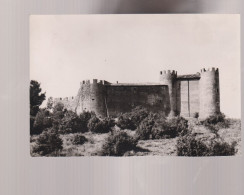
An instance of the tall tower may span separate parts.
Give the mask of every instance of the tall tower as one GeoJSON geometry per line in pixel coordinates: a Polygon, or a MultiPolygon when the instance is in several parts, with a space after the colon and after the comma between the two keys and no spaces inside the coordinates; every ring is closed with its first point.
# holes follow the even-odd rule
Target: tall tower
{"type": "Polygon", "coordinates": [[[76,111],[78,112],[76,113],[80,113],[84,111],[91,111],[95,112],[98,117],[105,117],[107,116],[106,101],[106,88],[103,81],[98,81],[97,79],[93,79],[92,83],[90,80],[82,81],[81,84],[80,89],[78,93],[78,97],[79,99],[76,111]]]}
{"type": "Polygon", "coordinates": [[[214,68],[207,69],[209,70],[203,69],[201,71],[201,77],[199,83],[199,93],[200,103],[199,118],[204,119],[210,116],[215,114],[220,113],[220,101],[219,82],[219,70],[214,68]]]}
{"type": "Polygon", "coordinates": [[[160,84],[169,86],[168,87],[169,92],[170,106],[171,110],[169,114],[169,116],[176,116],[177,114],[176,97],[176,84],[177,72],[173,70],[174,71],[168,70],[163,70],[165,71],[160,71],[160,76],[159,78],[160,84]]]}

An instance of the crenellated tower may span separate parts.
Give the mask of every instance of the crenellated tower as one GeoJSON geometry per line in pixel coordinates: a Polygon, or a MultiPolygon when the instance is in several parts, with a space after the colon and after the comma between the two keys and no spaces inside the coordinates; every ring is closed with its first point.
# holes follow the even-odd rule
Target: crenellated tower
{"type": "Polygon", "coordinates": [[[84,111],[94,111],[98,117],[105,117],[107,116],[106,103],[106,89],[105,84],[109,84],[105,81],[98,81],[97,79],[93,79],[92,83],[90,80],[85,80],[80,83],[80,87],[78,95],[79,101],[76,109],[77,113],[80,113],[84,111]]]}
{"type": "Polygon", "coordinates": [[[168,87],[169,92],[170,106],[171,110],[169,116],[175,116],[177,115],[177,111],[176,94],[176,85],[177,71],[173,70],[163,70],[165,71],[160,71],[160,75],[159,80],[160,84],[169,86],[168,87]]]}
{"type": "Polygon", "coordinates": [[[199,118],[204,119],[212,115],[216,114],[220,112],[220,99],[219,80],[219,70],[214,68],[210,68],[208,69],[202,69],[200,75],[201,73],[201,78],[199,82],[199,97],[200,103],[199,118]]]}

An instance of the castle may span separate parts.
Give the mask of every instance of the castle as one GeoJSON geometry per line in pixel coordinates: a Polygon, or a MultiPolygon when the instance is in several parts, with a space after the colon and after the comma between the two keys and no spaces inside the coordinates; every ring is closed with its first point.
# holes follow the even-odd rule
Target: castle
{"type": "Polygon", "coordinates": [[[118,114],[130,111],[135,107],[140,105],[147,108],[148,110],[156,112],[163,112],[167,116],[175,116],[180,115],[184,117],[192,117],[198,113],[200,118],[203,119],[209,116],[220,112],[220,102],[219,79],[219,70],[214,68],[208,69],[201,69],[200,73],[185,75],[177,75],[177,71],[160,71],[159,79],[159,83],[112,83],[105,81],[98,81],[97,79],[82,81],[77,96],[73,97],[59,98],[54,98],[54,104],[62,102],[67,109],[77,112],[78,114],[84,111],[94,111],[99,117],[114,116],[118,116],[118,114]]]}

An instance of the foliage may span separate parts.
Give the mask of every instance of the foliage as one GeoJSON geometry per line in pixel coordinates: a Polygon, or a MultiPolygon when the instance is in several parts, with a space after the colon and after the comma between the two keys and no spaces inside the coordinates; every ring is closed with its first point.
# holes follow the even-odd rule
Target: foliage
{"type": "Polygon", "coordinates": [[[172,138],[173,138],[179,135],[184,134],[188,131],[188,121],[182,117],[175,117],[166,119],[166,118],[158,114],[156,114],[150,113],[141,123],[137,129],[136,132],[138,139],[144,140],[151,139],[172,138]]]}
{"type": "Polygon", "coordinates": [[[54,100],[53,102],[53,97],[49,97],[47,102],[47,106],[46,106],[48,110],[52,110],[53,108],[54,100]]]}
{"type": "Polygon", "coordinates": [[[122,156],[128,151],[130,151],[136,149],[137,142],[134,138],[127,135],[127,133],[118,131],[118,132],[111,133],[110,136],[106,139],[104,144],[102,147],[102,155],[105,156],[122,156]]]}
{"type": "Polygon", "coordinates": [[[36,116],[37,112],[39,111],[39,107],[45,99],[46,98],[45,93],[41,93],[42,89],[40,87],[40,83],[36,82],[38,81],[32,80],[31,79],[30,86],[30,115],[32,116],[36,116]]]}
{"type": "Polygon", "coordinates": [[[135,130],[143,120],[144,119],[149,115],[149,112],[144,108],[140,106],[137,106],[130,112],[125,113],[120,115],[118,118],[117,126],[121,128],[122,129],[126,129],[135,130]]]}
{"type": "Polygon", "coordinates": [[[222,113],[218,113],[220,114],[217,114],[210,116],[204,120],[200,122],[202,123],[200,124],[202,124],[213,132],[216,133],[217,133],[218,130],[222,128],[228,128],[229,126],[229,122],[226,118],[225,120],[225,115],[222,113]]]}
{"type": "Polygon", "coordinates": [[[91,116],[93,117],[89,120],[88,125],[87,125],[89,130],[94,133],[108,133],[115,124],[114,120],[110,118],[106,118],[102,120],[101,120],[95,116],[91,116]]]}
{"type": "Polygon", "coordinates": [[[199,139],[197,139],[195,135],[191,134],[186,134],[178,139],[177,144],[177,155],[180,156],[227,156],[234,155],[236,151],[235,150],[235,145],[236,143],[231,144],[231,145],[223,141],[217,140],[207,140],[211,143],[208,146],[206,143],[199,139]]]}
{"type": "Polygon", "coordinates": [[[133,123],[134,123],[137,128],[143,119],[145,119],[149,114],[149,113],[147,109],[142,107],[143,106],[138,106],[134,108],[131,112],[131,119],[133,123]]]}
{"type": "Polygon", "coordinates": [[[73,144],[77,145],[81,145],[85,143],[87,141],[88,141],[86,137],[82,135],[76,134],[78,135],[75,135],[72,141],[73,144]]]}
{"type": "Polygon", "coordinates": [[[82,121],[83,124],[84,122],[83,132],[87,132],[89,130],[88,127],[89,120],[94,116],[96,116],[96,114],[94,112],[84,111],[79,115],[81,116],[79,116],[82,121]]]}
{"type": "Polygon", "coordinates": [[[59,151],[62,150],[63,147],[62,146],[63,142],[61,138],[59,136],[55,130],[51,129],[47,130],[49,131],[43,131],[39,136],[36,142],[37,145],[33,148],[33,153],[36,153],[42,156],[57,156],[59,151]]]}
{"type": "Polygon", "coordinates": [[[37,114],[34,121],[33,127],[31,133],[32,134],[40,134],[44,129],[52,127],[52,120],[50,112],[46,109],[40,109],[37,114]]]}
{"type": "MultiPolygon", "coordinates": [[[[86,121],[82,120],[75,112],[71,111],[64,111],[64,115],[62,119],[60,120],[59,125],[59,132],[64,134],[69,133],[86,132],[87,130],[87,125],[86,121]]],[[[59,112],[61,111],[56,111],[59,112]]]]}
{"type": "Polygon", "coordinates": [[[144,119],[136,130],[136,135],[138,139],[142,140],[153,139],[152,130],[155,124],[158,119],[158,116],[156,114],[150,113],[148,117],[144,119]]]}
{"type": "Polygon", "coordinates": [[[58,102],[54,105],[53,110],[54,114],[55,112],[64,111],[64,104],[62,102],[58,102]]]}
{"type": "Polygon", "coordinates": [[[34,131],[34,127],[35,117],[30,115],[30,133],[31,135],[35,133],[34,131]]]}
{"type": "Polygon", "coordinates": [[[126,129],[135,130],[136,128],[136,126],[131,119],[129,114],[127,113],[123,114],[121,114],[118,118],[118,119],[117,123],[116,123],[118,127],[119,127],[123,130],[126,129]]]}
{"type": "Polygon", "coordinates": [[[199,118],[199,114],[200,113],[196,112],[193,114],[193,118],[199,118]]]}

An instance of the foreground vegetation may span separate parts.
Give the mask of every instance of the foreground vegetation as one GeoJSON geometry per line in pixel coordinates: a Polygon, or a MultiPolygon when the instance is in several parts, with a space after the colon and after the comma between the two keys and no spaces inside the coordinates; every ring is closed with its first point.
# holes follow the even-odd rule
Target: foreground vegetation
{"type": "Polygon", "coordinates": [[[227,156],[240,154],[241,150],[241,124],[240,120],[228,119],[222,114],[216,114],[204,120],[198,120],[198,113],[195,118],[186,119],[182,117],[165,117],[163,113],[153,113],[142,107],[136,107],[130,112],[119,115],[117,118],[98,118],[94,112],[84,112],[78,115],[75,112],[65,109],[63,103],[53,104],[52,98],[49,98],[46,108],[38,108],[45,99],[45,93],[41,93],[40,83],[31,80],[30,97],[30,128],[31,156],[91,156],[95,155],[104,156],[130,156],[153,155],[204,156],[227,156]]]}
{"type": "Polygon", "coordinates": [[[229,119],[225,119],[224,115],[212,116],[202,122],[197,119],[187,119],[180,117],[167,118],[160,114],[148,112],[145,108],[137,107],[132,112],[123,114],[116,119],[108,118],[101,119],[91,112],[84,112],[78,115],[74,112],[65,110],[62,104],[56,104],[51,111],[46,108],[39,110],[35,118],[31,132],[31,156],[90,156],[94,155],[107,156],[125,156],[148,155],[167,155],[190,156],[225,156],[234,155],[240,152],[240,132],[241,126],[239,120],[229,119]],[[212,122],[212,118],[220,121],[212,122]]]}

